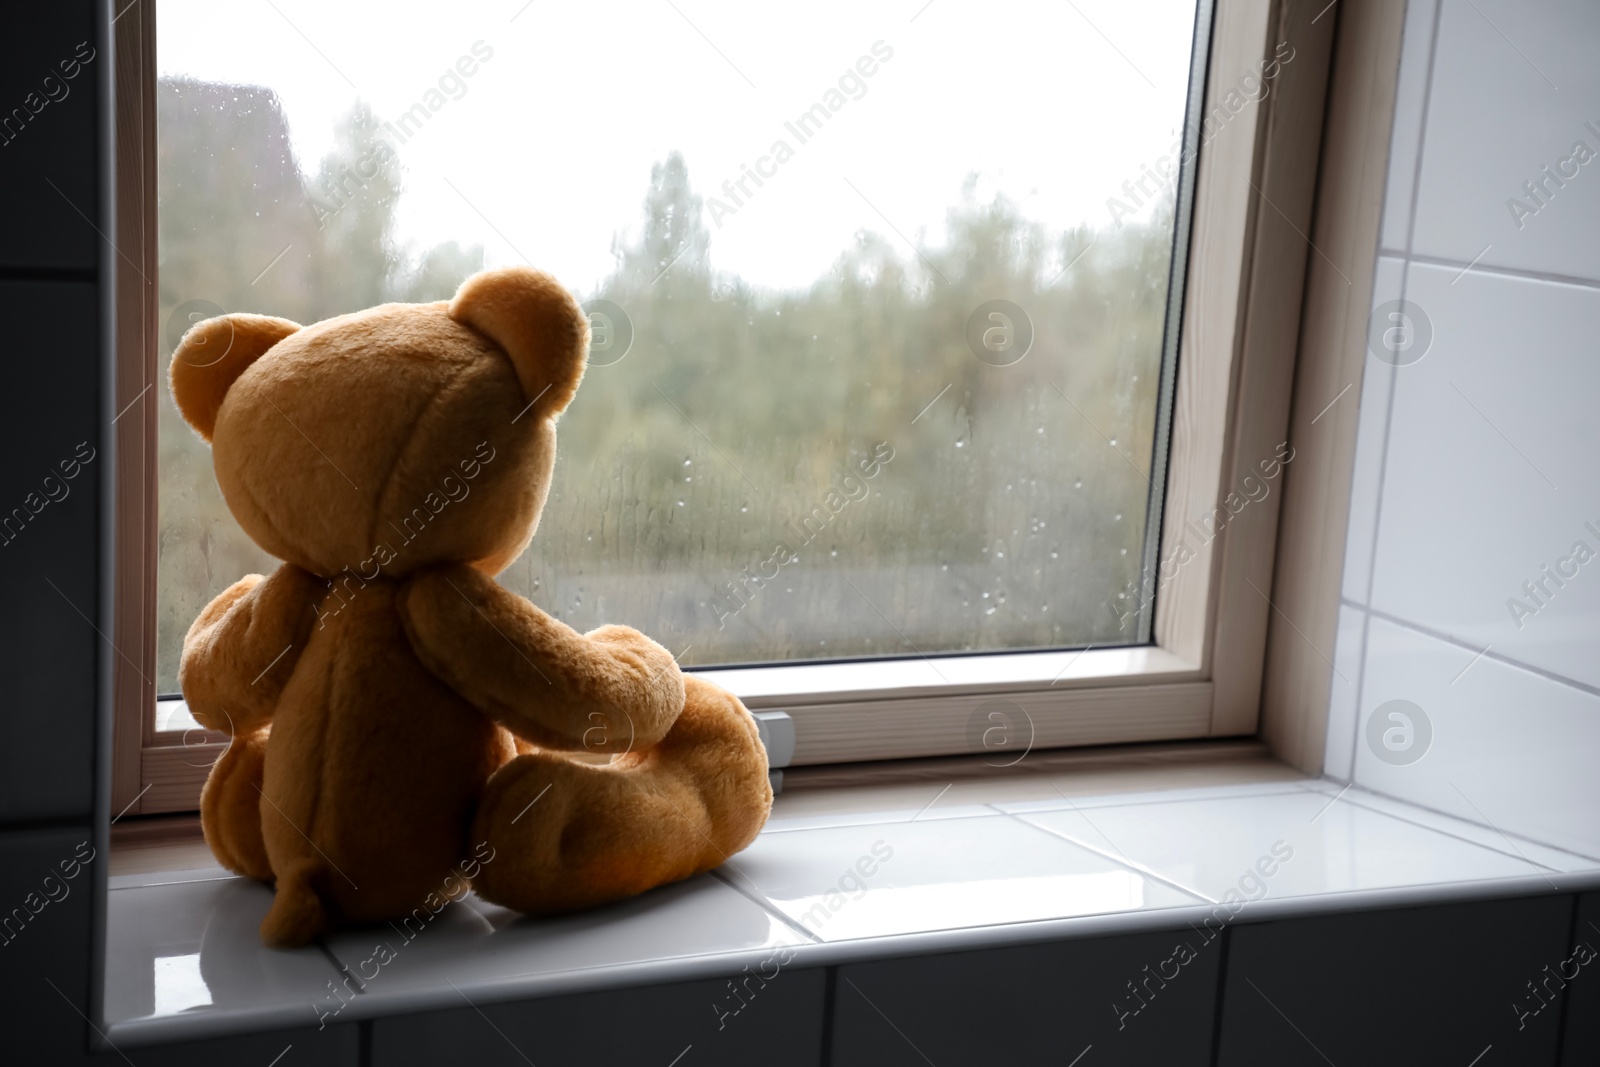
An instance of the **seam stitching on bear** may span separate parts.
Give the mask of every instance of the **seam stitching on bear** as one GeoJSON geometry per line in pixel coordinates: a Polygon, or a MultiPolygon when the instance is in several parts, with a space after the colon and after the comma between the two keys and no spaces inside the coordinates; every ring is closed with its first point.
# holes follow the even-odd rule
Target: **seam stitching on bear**
{"type": "Polygon", "coordinates": [[[455,391],[462,377],[475,365],[469,363],[459,368],[445,384],[430,400],[417,415],[409,428],[405,438],[406,443],[392,465],[375,500],[373,520],[367,540],[368,545],[377,545],[377,525],[386,507],[397,473],[416,441],[416,428],[439,404],[441,400],[455,391]]]}

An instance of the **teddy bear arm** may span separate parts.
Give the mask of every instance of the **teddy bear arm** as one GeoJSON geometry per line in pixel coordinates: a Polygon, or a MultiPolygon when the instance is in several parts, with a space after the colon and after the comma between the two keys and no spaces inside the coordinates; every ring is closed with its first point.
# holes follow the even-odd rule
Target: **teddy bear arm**
{"type": "Polygon", "coordinates": [[[619,752],[655,745],[668,733],[684,705],[684,682],[675,662],[665,649],[631,628],[608,625],[585,636],[469,567],[451,567],[418,574],[402,599],[402,613],[413,648],[430,671],[516,736],[545,748],[597,752],[619,752]]]}
{"type": "Polygon", "coordinates": [[[180,686],[191,714],[205,727],[243,737],[267,724],[308,638],[315,618],[314,608],[321,590],[317,578],[287,563],[268,577],[249,575],[224,591],[201,612],[185,636],[179,671],[180,686]]]}

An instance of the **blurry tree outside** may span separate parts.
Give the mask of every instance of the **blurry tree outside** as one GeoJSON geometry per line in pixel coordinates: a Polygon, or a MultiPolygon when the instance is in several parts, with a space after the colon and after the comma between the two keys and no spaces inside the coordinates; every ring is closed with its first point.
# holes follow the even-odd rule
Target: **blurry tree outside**
{"type": "MultiPolygon", "coordinates": [[[[1131,643],[1138,633],[1121,594],[1141,571],[1172,235],[1171,205],[1147,223],[1049,233],[1002,197],[979,198],[974,180],[952,191],[944,245],[910,247],[897,235],[865,231],[805,290],[762,290],[708,266],[712,235],[687,162],[675,152],[641,177],[641,220],[618,219],[614,272],[580,300],[606,299],[623,309],[634,335],[625,359],[597,358],[562,422],[555,482],[536,538],[500,581],[579,629],[620,621],[649,632],[689,665],[1131,643]],[[969,315],[996,298],[1020,305],[1033,325],[1032,349],[1009,367],[980,362],[966,342],[969,315]]],[[[443,300],[484,263],[484,249],[449,242],[425,249],[398,246],[393,219],[405,176],[365,106],[345,116],[335,149],[313,169],[294,158],[279,101],[269,89],[164,78],[159,89],[160,286],[165,360],[190,319],[229,310],[276,314],[305,324],[383,302],[443,300]]],[[[183,632],[206,602],[242,575],[278,565],[237,528],[214,482],[208,449],[187,427],[164,391],[160,411],[159,691],[174,692],[183,632]]]]}

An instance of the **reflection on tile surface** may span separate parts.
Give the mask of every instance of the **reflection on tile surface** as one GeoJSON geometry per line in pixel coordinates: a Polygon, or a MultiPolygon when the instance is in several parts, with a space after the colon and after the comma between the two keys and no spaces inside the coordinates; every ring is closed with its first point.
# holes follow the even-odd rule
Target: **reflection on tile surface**
{"type": "Polygon", "coordinates": [[[1198,901],[1119,864],[1032,829],[1005,815],[988,817],[817,829],[764,836],[736,859],[737,872],[729,876],[751,885],[795,922],[827,941],[1188,905],[1198,901]]]}
{"type": "Polygon", "coordinates": [[[1447,834],[1502,853],[1523,858],[1553,871],[1574,872],[1600,869],[1600,860],[1533,841],[1519,835],[1417,806],[1357,787],[1346,790],[1341,783],[1329,781],[1312,781],[1305,786],[1330,797],[1343,793],[1341,803],[1349,803],[1447,834]]]}
{"type": "Polygon", "coordinates": [[[1527,876],[1541,870],[1524,861],[1308,791],[1292,794],[1032,813],[1020,816],[1029,822],[1100,851],[1118,854],[1214,901],[1231,891],[1248,899],[1330,893],[1471,880],[1527,876]]]}
{"type": "Polygon", "coordinates": [[[272,950],[261,946],[257,929],[271,902],[271,889],[253,881],[239,878],[116,890],[109,893],[105,1013],[111,1023],[183,1013],[191,1014],[270,1006],[293,1007],[304,1005],[307,1024],[315,1019],[313,1005],[329,993],[328,985],[341,977],[318,949],[272,950]]]}
{"type": "Polygon", "coordinates": [[[446,980],[463,986],[529,976],[626,965],[689,956],[704,956],[802,943],[805,939],[753,902],[707,874],[617,904],[572,915],[531,919],[472,897],[444,909],[428,926],[409,931],[385,925],[347,931],[328,940],[334,956],[362,980],[368,996],[447,987],[446,980]]]}
{"type": "Polygon", "coordinates": [[[159,1016],[179,1013],[194,1008],[209,1006],[213,1001],[202,971],[200,952],[179,955],[157,956],[154,961],[152,982],[154,997],[153,1015],[159,1016]]]}

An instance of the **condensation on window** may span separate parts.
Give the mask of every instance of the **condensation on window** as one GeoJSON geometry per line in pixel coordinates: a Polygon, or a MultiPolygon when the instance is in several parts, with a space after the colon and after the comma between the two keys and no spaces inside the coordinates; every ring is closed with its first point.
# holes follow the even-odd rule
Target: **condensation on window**
{"type": "MultiPolygon", "coordinates": [[[[722,59],[681,22],[607,32],[657,37],[656,48],[601,73],[632,90],[561,105],[590,109],[588,142],[556,155],[540,79],[562,74],[528,66],[528,25],[454,25],[436,12],[416,63],[382,62],[305,5],[282,6],[350,77],[335,77],[271,9],[230,14],[196,6],[193,25],[163,10],[158,159],[163,357],[191,322],[225,311],[254,311],[309,322],[384,302],[446,299],[476,269],[528,260],[556,271],[590,310],[596,345],[578,397],[560,422],[556,478],[535,540],[499,580],[579,630],[621,621],[651,634],[689,665],[1115,644],[1135,642],[1173,235],[1174,182],[1151,170],[1182,124],[1193,4],[1090,5],[1104,33],[1134,33],[1121,57],[1074,14],[1036,5],[969,6],[953,2],[880,24],[841,5],[836,27],[812,27],[780,62],[734,12],[708,7],[700,31],[727,44],[722,59]],[[511,198],[476,174],[506,163],[510,151],[523,168],[604,168],[566,185],[511,198]],[[294,51],[214,56],[205,43],[228,28],[294,51]],[[1032,73],[1006,75],[991,64],[1009,40],[1032,73]],[[1037,72],[1048,55],[1077,61],[1037,72]]],[[[207,601],[244,574],[278,566],[235,525],[213,477],[208,450],[161,398],[158,688],[174,692],[183,632],[207,601]]]]}

